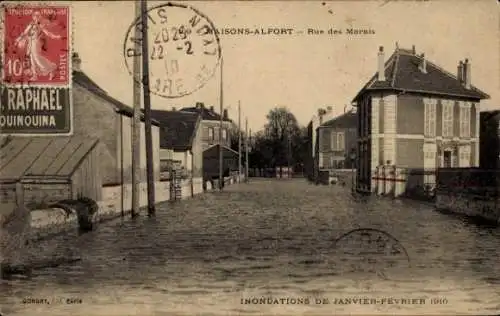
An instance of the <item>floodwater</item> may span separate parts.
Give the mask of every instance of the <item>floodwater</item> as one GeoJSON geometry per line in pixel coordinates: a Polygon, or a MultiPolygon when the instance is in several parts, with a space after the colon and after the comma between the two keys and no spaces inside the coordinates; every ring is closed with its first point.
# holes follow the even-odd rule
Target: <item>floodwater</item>
{"type": "Polygon", "coordinates": [[[416,202],[369,197],[352,196],[348,188],[315,186],[301,179],[288,180],[256,179],[247,184],[239,184],[224,188],[224,192],[207,193],[189,200],[158,205],[156,218],[120,219],[104,224],[96,231],[75,239],[61,237],[47,242],[43,247],[50,247],[59,240],[59,248],[70,248],[83,259],[75,264],[38,271],[29,279],[2,281],[0,302],[2,315],[193,315],[252,315],[413,314],[500,314],[500,229],[471,223],[455,217],[435,212],[430,206],[416,202]],[[27,303],[26,299],[44,299],[36,303],[27,303]],[[366,242],[374,238],[372,245],[366,242]]]}

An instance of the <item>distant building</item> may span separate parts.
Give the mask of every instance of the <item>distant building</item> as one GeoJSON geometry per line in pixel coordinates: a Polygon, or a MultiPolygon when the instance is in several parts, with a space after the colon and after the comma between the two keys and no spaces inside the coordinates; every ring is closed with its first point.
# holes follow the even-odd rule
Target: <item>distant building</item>
{"type": "Polygon", "coordinates": [[[437,167],[470,167],[479,165],[479,123],[480,101],[490,97],[471,84],[471,62],[466,59],[460,62],[457,68],[457,75],[453,75],[427,59],[424,54],[417,55],[414,48],[410,50],[397,48],[386,62],[383,47],[380,47],[378,54],[378,66],[376,74],[370,79],[354,98],[358,108],[358,152],[359,162],[357,186],[359,190],[368,191],[374,190],[374,172],[379,165],[393,165],[403,168],[418,168],[433,169],[437,167]]]}
{"type": "Polygon", "coordinates": [[[319,162],[318,157],[316,154],[318,150],[317,138],[317,128],[324,122],[333,118],[334,117],[332,109],[333,107],[329,106],[325,109],[318,109],[317,114],[313,116],[311,120],[307,126],[307,137],[308,141],[307,145],[308,151],[306,158],[305,165],[305,174],[308,179],[312,181],[317,178],[318,172],[317,166],[319,162]]]}
{"type": "Polygon", "coordinates": [[[172,169],[183,169],[190,176],[194,178],[202,178],[202,165],[203,161],[201,136],[200,122],[201,124],[201,116],[195,113],[176,111],[170,111],[152,110],[152,117],[160,123],[160,156],[161,172],[168,171],[172,169]],[[177,168],[174,164],[178,164],[177,168]]]}
{"type": "Polygon", "coordinates": [[[222,175],[238,170],[238,152],[231,149],[231,142],[230,133],[234,128],[234,123],[229,119],[227,109],[224,110],[222,116],[222,130],[220,125],[221,119],[220,114],[215,111],[213,106],[207,108],[202,102],[198,102],[195,107],[185,107],[179,111],[199,114],[201,118],[200,128],[201,134],[201,145],[203,152],[203,176],[205,180],[218,178],[219,172],[219,136],[222,135],[223,166],[222,175]]]}
{"type": "Polygon", "coordinates": [[[350,155],[353,151],[357,153],[357,115],[355,111],[350,111],[337,117],[327,121],[320,125],[317,129],[318,145],[317,149],[318,165],[318,170],[345,169],[349,169],[354,168],[355,161],[351,160],[350,155]]]}
{"type": "Polygon", "coordinates": [[[480,158],[479,167],[486,169],[500,169],[500,109],[495,111],[486,111],[480,113],[480,158]]]}
{"type": "MultiPolygon", "coordinates": [[[[219,155],[219,146],[218,144],[206,149],[203,153],[203,175],[204,181],[218,179],[219,177],[219,162],[220,164],[219,155]]],[[[223,177],[226,177],[230,175],[234,172],[237,172],[239,167],[238,162],[238,152],[231,149],[227,147],[222,147],[223,163],[223,177]]]]}
{"type": "MultiPolygon", "coordinates": [[[[186,107],[181,109],[180,111],[185,112],[196,113],[201,116],[202,148],[205,150],[214,145],[219,144],[220,121],[221,115],[215,111],[213,106],[207,108],[204,103],[198,102],[195,107],[186,107]]],[[[227,108],[223,112],[222,145],[230,148],[231,141],[229,136],[230,132],[233,127],[233,122],[228,117],[227,108]]]]}

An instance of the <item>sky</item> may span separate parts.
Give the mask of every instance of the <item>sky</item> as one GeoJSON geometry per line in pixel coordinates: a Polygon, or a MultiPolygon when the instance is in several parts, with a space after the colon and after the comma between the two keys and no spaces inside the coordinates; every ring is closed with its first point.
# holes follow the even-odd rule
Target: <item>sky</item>
{"type": "MultiPolygon", "coordinates": [[[[499,9],[496,0],[459,1],[394,1],[387,1],[250,1],[200,1],[182,2],[191,5],[209,18],[217,28],[292,28],[294,34],[270,35],[219,35],[224,60],[223,77],[223,105],[227,107],[231,118],[237,119],[237,108],[240,100],[242,120],[248,119],[249,128],[254,131],[261,129],[266,122],[266,113],[275,106],[286,106],[293,112],[301,124],[306,125],[319,108],[331,105],[334,112],[341,114],[355,95],[376,70],[378,47],[384,46],[387,59],[393,51],[397,41],[400,48],[410,48],[415,44],[417,53],[425,53],[427,58],[454,74],[459,60],[469,58],[472,65],[472,84],[489,94],[492,98],[484,102],[483,109],[500,109],[500,78],[499,9]],[[318,34],[308,35],[307,28],[327,30],[331,28],[343,30],[341,35],[318,34]],[[350,27],[373,30],[375,34],[359,35],[345,35],[345,29],[350,27]]],[[[82,57],[82,70],[111,95],[124,103],[132,105],[132,79],[125,64],[123,49],[126,33],[134,18],[134,1],[76,1],[71,3],[73,10],[73,50],[82,57]]],[[[218,69],[202,88],[189,95],[174,99],[152,95],[152,109],[168,109],[189,106],[199,101],[219,108],[220,78],[218,69]]],[[[149,7],[163,2],[149,1],[149,7]]]]}

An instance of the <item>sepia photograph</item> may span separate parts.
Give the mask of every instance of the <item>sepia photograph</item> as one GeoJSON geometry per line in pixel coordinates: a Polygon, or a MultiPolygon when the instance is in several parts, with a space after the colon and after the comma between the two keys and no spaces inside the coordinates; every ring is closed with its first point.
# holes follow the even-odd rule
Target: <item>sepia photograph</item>
{"type": "Polygon", "coordinates": [[[0,2],[0,316],[217,315],[500,315],[500,4],[494,0],[280,0],[194,0],[18,1],[0,2]]]}

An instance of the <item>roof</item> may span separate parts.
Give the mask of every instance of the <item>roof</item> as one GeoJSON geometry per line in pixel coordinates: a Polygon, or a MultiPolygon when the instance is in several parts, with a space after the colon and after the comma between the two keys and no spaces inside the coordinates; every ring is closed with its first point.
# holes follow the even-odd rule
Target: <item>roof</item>
{"type": "MultiPolygon", "coordinates": [[[[133,108],[123,103],[112,97],[104,90],[98,85],[88,76],[82,71],[73,70],[73,81],[77,83],[84,88],[105,100],[111,104],[115,106],[117,113],[125,115],[129,117],[133,117],[133,108]]],[[[153,125],[159,126],[159,122],[152,120],[153,125]]],[[[140,120],[144,121],[144,115],[142,115],[140,120]]]]}
{"type": "Polygon", "coordinates": [[[493,110],[489,111],[484,111],[480,112],[480,115],[483,120],[487,120],[491,119],[495,117],[495,118],[499,116],[500,116],[500,110],[493,110]]]}
{"type": "Polygon", "coordinates": [[[324,123],[319,126],[319,128],[329,127],[344,128],[356,128],[358,123],[357,116],[358,115],[354,112],[350,111],[348,112],[343,114],[324,123]]]}
{"type": "MultiPolygon", "coordinates": [[[[197,113],[201,115],[202,120],[209,120],[220,121],[221,117],[220,114],[211,109],[204,106],[202,107],[186,107],[181,109],[180,111],[195,113],[197,113]]],[[[222,120],[224,121],[232,122],[230,119],[226,118],[222,120]]]]}
{"type": "Polygon", "coordinates": [[[85,137],[70,136],[68,137],[0,137],[0,181],[14,181],[24,178],[36,178],[40,177],[44,179],[61,179],[65,180],[69,179],[83,161],[86,156],[93,150],[98,143],[98,140],[85,137]]]}
{"type": "Polygon", "coordinates": [[[426,58],[426,74],[419,70],[419,66],[423,57],[414,54],[413,50],[397,48],[385,63],[385,81],[378,81],[376,72],[372,77],[358,93],[352,101],[356,101],[365,91],[388,90],[414,92],[477,99],[486,99],[490,96],[471,85],[470,89],[465,88],[456,76],[440,67],[426,58]]]}
{"type": "MultiPolygon", "coordinates": [[[[219,157],[219,150],[220,144],[216,144],[209,147],[203,151],[203,156],[204,158],[213,157],[219,157]]],[[[238,157],[239,153],[236,151],[228,147],[222,145],[223,155],[226,158],[238,157]]]]}
{"type": "Polygon", "coordinates": [[[161,128],[160,135],[160,148],[164,148],[183,151],[191,149],[198,125],[201,118],[199,114],[187,112],[173,111],[152,110],[151,116],[160,123],[161,128]]]}

